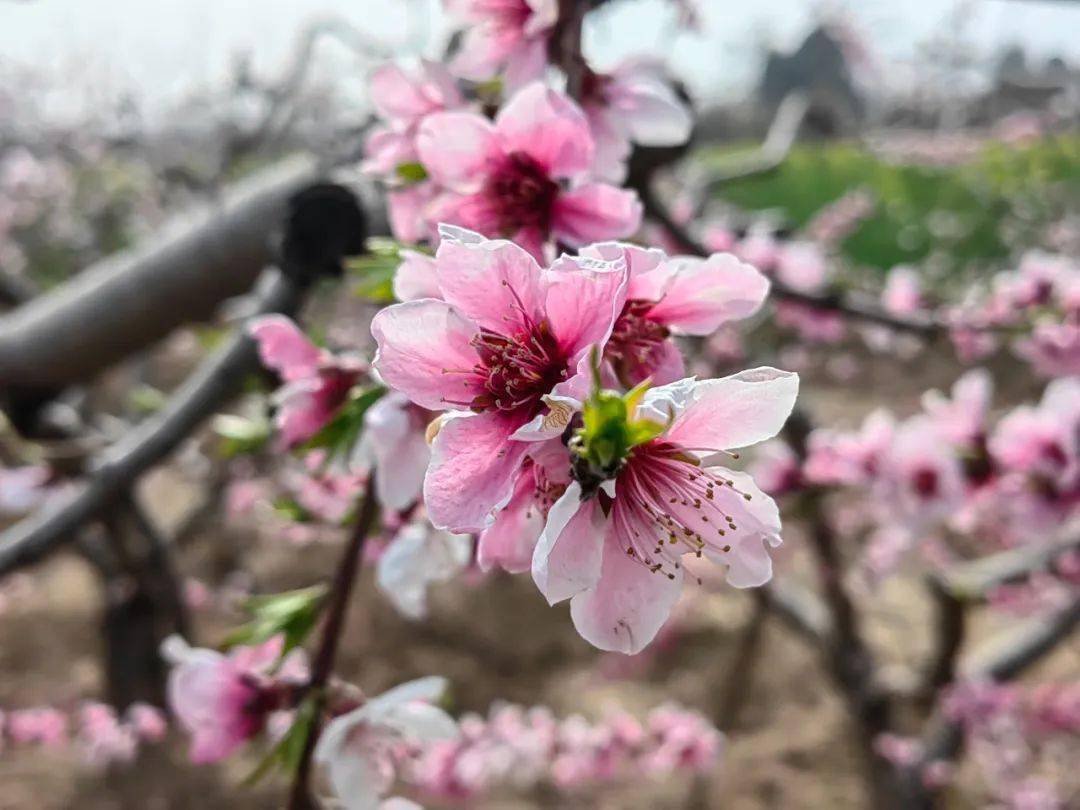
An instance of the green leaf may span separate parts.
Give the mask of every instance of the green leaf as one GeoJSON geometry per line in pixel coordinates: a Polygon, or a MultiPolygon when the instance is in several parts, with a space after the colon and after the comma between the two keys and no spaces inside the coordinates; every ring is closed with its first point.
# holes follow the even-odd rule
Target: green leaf
{"type": "Polygon", "coordinates": [[[233,631],[225,640],[224,646],[253,645],[262,643],[279,634],[283,635],[285,642],[283,655],[303,643],[317,622],[328,592],[327,586],[321,584],[311,587],[272,595],[252,597],[245,601],[243,608],[253,617],[251,621],[233,631]]]}
{"type": "Polygon", "coordinates": [[[139,413],[145,415],[154,413],[161,409],[167,401],[164,393],[158,389],[148,385],[140,385],[133,389],[128,396],[130,406],[139,413]]]}
{"type": "Polygon", "coordinates": [[[233,414],[219,414],[213,421],[213,430],[221,437],[220,450],[223,457],[227,458],[255,452],[263,448],[272,435],[270,422],[264,418],[250,418],[233,414]]]}
{"type": "Polygon", "coordinates": [[[428,174],[424,166],[418,162],[400,163],[396,168],[396,173],[398,177],[410,183],[420,182],[428,178],[428,174]]]}
{"type": "Polygon", "coordinates": [[[298,707],[292,724],[281,739],[273,747],[260,762],[251,774],[244,779],[243,785],[250,788],[274,770],[279,769],[288,777],[295,774],[318,715],[318,706],[314,695],[310,695],[302,701],[298,707]]]}
{"type": "Polygon", "coordinates": [[[363,420],[367,410],[387,391],[379,385],[368,389],[354,388],[348,401],[342,405],[330,421],[317,433],[300,447],[301,452],[316,449],[326,449],[331,457],[348,455],[363,431],[363,420]]]}

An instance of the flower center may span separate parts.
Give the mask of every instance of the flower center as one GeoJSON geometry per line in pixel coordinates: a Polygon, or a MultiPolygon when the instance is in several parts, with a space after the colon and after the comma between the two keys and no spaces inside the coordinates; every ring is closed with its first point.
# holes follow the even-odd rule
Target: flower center
{"type": "Polygon", "coordinates": [[[670,334],[667,327],[649,318],[648,314],[655,303],[637,298],[626,302],[615,324],[605,350],[607,358],[612,362],[620,376],[626,376],[628,371],[636,367],[653,365],[656,353],[670,334]]]}
{"type": "Polygon", "coordinates": [[[485,194],[495,203],[498,228],[501,233],[510,235],[524,228],[536,228],[545,233],[549,230],[553,205],[559,190],[558,184],[551,179],[537,161],[521,151],[509,154],[489,176],[485,186],[485,194]]]}
{"type": "Polygon", "coordinates": [[[532,416],[540,405],[540,398],[551,391],[554,386],[567,378],[567,362],[546,320],[530,324],[510,337],[482,329],[471,339],[480,361],[473,371],[484,378],[484,392],[474,397],[469,407],[479,412],[494,409],[506,411],[528,410],[532,416]]]}
{"type": "Polygon", "coordinates": [[[938,492],[939,484],[937,471],[931,468],[924,467],[917,470],[912,477],[913,488],[918,495],[923,498],[933,498],[938,492]]]}
{"type": "Polygon", "coordinates": [[[681,565],[682,554],[691,553],[700,558],[705,552],[715,556],[729,553],[731,548],[727,534],[740,531],[735,520],[752,496],[741,491],[732,480],[724,477],[722,468],[704,469],[686,455],[684,449],[658,438],[635,449],[618,480],[616,501],[622,500],[630,508],[617,511],[619,535],[628,543],[623,552],[654,571],[672,578],[681,565]]]}

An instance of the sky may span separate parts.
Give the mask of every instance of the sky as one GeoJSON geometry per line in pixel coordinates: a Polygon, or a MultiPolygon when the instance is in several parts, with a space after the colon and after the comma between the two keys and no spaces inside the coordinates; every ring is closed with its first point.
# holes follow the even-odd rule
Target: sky
{"type": "MultiPolygon", "coordinates": [[[[447,27],[435,0],[65,0],[0,0],[0,68],[19,66],[62,79],[72,91],[65,104],[94,104],[98,94],[129,88],[146,108],[170,104],[195,88],[212,86],[226,76],[236,52],[249,52],[256,70],[267,76],[280,75],[301,24],[319,15],[340,15],[375,38],[394,45],[397,53],[416,53],[421,42],[435,50],[447,27]]],[[[916,59],[916,46],[931,37],[956,31],[952,21],[964,21],[958,35],[978,55],[989,55],[1002,46],[1018,43],[1037,55],[1059,54],[1080,63],[1080,3],[1003,0],[832,0],[755,0],[750,4],[721,0],[697,0],[705,21],[702,34],[677,33],[670,4],[660,0],[621,0],[593,17],[586,39],[587,53],[602,68],[629,54],[645,53],[666,57],[699,99],[734,98],[750,89],[759,69],[764,46],[787,49],[802,39],[821,7],[846,9],[883,64],[912,64],[916,59]]]]}

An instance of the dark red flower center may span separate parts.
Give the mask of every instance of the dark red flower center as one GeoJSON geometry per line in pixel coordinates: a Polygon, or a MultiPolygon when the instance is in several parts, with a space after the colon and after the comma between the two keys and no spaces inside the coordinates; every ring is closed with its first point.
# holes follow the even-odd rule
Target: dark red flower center
{"type": "Polygon", "coordinates": [[[550,228],[553,206],[559,191],[559,186],[536,160],[522,152],[514,152],[507,155],[487,178],[484,193],[493,204],[500,234],[511,235],[524,228],[536,228],[546,234],[550,228]]]}
{"type": "Polygon", "coordinates": [[[937,471],[931,468],[924,467],[915,471],[912,480],[914,490],[921,498],[932,498],[938,493],[939,483],[939,479],[937,471]]]}
{"type": "Polygon", "coordinates": [[[551,391],[554,386],[567,378],[567,360],[545,319],[535,324],[529,324],[511,336],[507,336],[483,329],[473,337],[472,342],[480,359],[474,371],[484,378],[484,392],[476,396],[469,405],[473,410],[484,411],[495,409],[506,411],[528,410],[531,417],[541,406],[540,398],[551,391]]]}
{"type": "Polygon", "coordinates": [[[623,377],[632,377],[634,368],[653,365],[656,352],[671,333],[666,326],[651,319],[649,313],[655,302],[636,299],[627,301],[615,324],[605,350],[606,356],[615,367],[617,373],[623,377]]]}

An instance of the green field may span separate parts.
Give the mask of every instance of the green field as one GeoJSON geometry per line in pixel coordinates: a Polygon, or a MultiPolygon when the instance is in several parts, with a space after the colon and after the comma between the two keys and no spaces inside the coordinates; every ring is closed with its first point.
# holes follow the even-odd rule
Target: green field
{"type": "MultiPolygon", "coordinates": [[[[945,167],[902,165],[886,161],[861,146],[851,143],[807,144],[796,146],[785,162],[774,172],[728,183],[717,193],[723,199],[747,211],[777,210],[796,227],[804,225],[824,206],[852,189],[865,188],[879,201],[874,214],[842,244],[844,254],[855,263],[885,269],[899,263],[930,261],[941,273],[997,265],[1009,255],[1009,245],[1034,244],[1041,229],[1067,212],[1080,212],[1080,136],[1050,138],[1018,149],[990,141],[969,163],[945,167]]],[[[726,146],[701,153],[706,164],[731,159],[732,149],[726,146]]]]}

